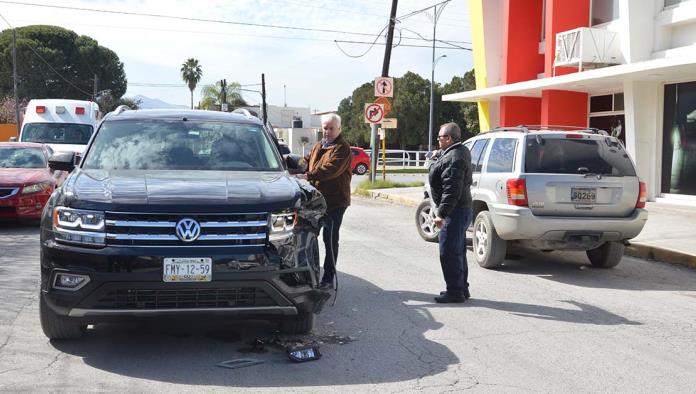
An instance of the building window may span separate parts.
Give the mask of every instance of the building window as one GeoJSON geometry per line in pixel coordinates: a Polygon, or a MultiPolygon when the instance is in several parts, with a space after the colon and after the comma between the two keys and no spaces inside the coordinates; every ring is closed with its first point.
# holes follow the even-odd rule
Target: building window
{"type": "Polygon", "coordinates": [[[607,131],[611,135],[619,139],[625,146],[625,131],[624,98],[623,92],[614,94],[590,97],[590,109],[589,126],[595,128],[607,131]]]}
{"type": "Polygon", "coordinates": [[[619,0],[592,0],[591,7],[591,25],[593,26],[602,24],[610,22],[619,18],[619,0]]]}
{"type": "Polygon", "coordinates": [[[665,8],[677,5],[680,3],[688,1],[689,0],[665,0],[664,5],[665,8]]]}
{"type": "Polygon", "coordinates": [[[614,94],[597,96],[590,96],[590,113],[608,112],[619,111],[624,111],[624,97],[623,93],[618,93],[614,94]]]}
{"type": "Polygon", "coordinates": [[[696,82],[665,85],[664,106],[663,135],[662,175],[662,192],[679,194],[696,195],[696,82]]]}

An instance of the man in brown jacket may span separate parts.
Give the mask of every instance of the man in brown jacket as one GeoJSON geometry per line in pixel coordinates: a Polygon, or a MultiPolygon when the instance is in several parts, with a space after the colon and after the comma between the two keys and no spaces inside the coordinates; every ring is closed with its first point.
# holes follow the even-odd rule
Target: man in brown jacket
{"type": "Polygon", "coordinates": [[[308,164],[307,173],[301,176],[311,182],[323,195],[327,204],[327,213],[322,232],[326,253],[324,264],[324,273],[319,287],[326,290],[334,289],[335,269],[339,246],[339,231],[344,213],[350,204],[351,158],[350,146],[341,135],[341,118],[335,114],[322,115],[323,140],[314,145],[307,158],[308,164]]]}

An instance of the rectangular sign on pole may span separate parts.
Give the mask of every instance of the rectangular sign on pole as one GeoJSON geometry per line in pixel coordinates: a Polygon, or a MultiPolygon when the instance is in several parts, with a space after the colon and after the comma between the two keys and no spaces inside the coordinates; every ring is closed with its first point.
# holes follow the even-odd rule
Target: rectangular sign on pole
{"type": "Polygon", "coordinates": [[[381,127],[387,129],[396,129],[397,127],[397,118],[383,118],[382,120],[381,127]]]}

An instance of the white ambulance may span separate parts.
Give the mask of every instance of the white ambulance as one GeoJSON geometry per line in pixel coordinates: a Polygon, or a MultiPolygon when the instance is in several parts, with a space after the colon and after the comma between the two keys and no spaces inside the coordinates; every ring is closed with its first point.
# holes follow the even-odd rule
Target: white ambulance
{"type": "Polygon", "coordinates": [[[61,99],[36,99],[30,101],[25,111],[23,122],[19,138],[20,142],[32,142],[48,144],[55,152],[62,151],[71,151],[82,153],[86,147],[89,140],[97,126],[100,118],[100,114],[98,104],[88,101],[61,99]]]}

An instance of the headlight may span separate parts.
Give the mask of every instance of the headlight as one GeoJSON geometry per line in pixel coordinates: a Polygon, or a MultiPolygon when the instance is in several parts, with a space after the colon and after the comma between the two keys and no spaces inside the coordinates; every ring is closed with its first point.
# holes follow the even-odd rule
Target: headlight
{"type": "Polygon", "coordinates": [[[104,246],[105,237],[105,227],[104,212],[73,209],[61,206],[54,208],[53,215],[53,226],[56,240],[61,242],[104,246]]]}
{"type": "Polygon", "coordinates": [[[48,189],[51,188],[51,182],[42,182],[40,183],[39,183],[27,186],[24,187],[21,192],[23,194],[27,194],[40,192],[48,189]]]}
{"type": "Polygon", "coordinates": [[[295,212],[289,211],[291,212],[285,212],[273,214],[270,215],[270,226],[269,240],[276,240],[286,238],[292,235],[293,230],[297,220],[297,216],[295,212]]]}

